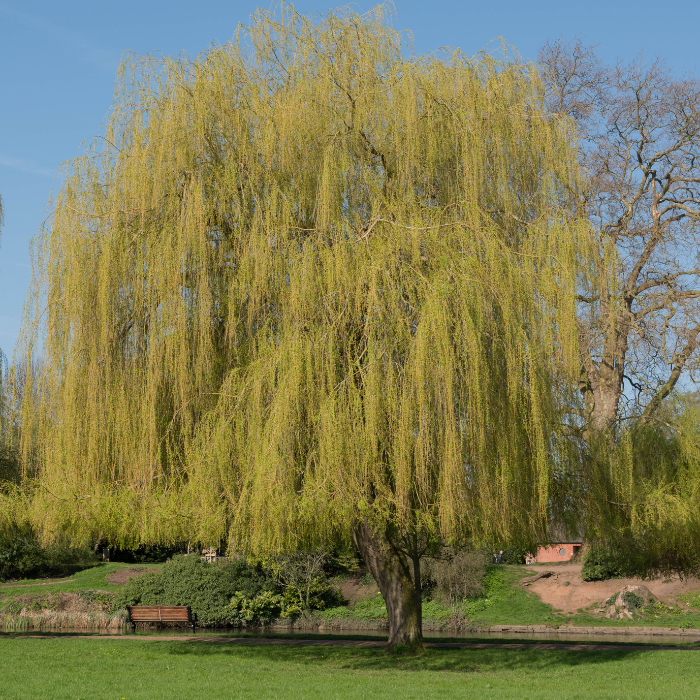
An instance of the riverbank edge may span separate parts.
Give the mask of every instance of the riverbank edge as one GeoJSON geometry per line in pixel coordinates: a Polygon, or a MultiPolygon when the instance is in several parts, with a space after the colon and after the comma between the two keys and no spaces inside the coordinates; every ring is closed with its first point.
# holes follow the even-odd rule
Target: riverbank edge
{"type": "MultiPolygon", "coordinates": [[[[429,625],[424,621],[423,632],[428,634],[432,631],[465,633],[514,634],[536,635],[541,634],[574,636],[601,635],[658,636],[677,636],[683,638],[700,638],[700,629],[693,628],[643,626],[585,626],[565,625],[559,626],[537,625],[493,625],[489,626],[465,625],[455,628],[445,625],[429,625]]],[[[273,625],[268,628],[271,632],[291,634],[313,632],[318,634],[344,632],[387,632],[388,626],[370,625],[341,626],[330,624],[313,625],[309,624],[296,624],[292,626],[273,625]]]]}
{"type": "MultiPolygon", "coordinates": [[[[567,625],[553,626],[536,624],[530,625],[515,625],[511,624],[487,625],[464,624],[452,625],[424,620],[423,632],[428,635],[432,632],[467,634],[513,634],[535,636],[543,634],[580,637],[595,636],[676,637],[683,639],[700,639],[700,629],[692,628],[649,626],[587,626],[567,625]]],[[[0,631],[6,634],[30,630],[59,632],[63,629],[69,630],[97,628],[106,630],[125,626],[125,610],[115,615],[92,613],[75,614],[67,613],[53,613],[50,620],[38,613],[13,616],[0,619],[0,631]],[[18,629],[17,623],[20,619],[24,624],[18,629]]],[[[253,630],[282,634],[386,633],[389,627],[378,620],[356,621],[352,624],[347,620],[326,623],[312,619],[298,621],[294,624],[275,624],[253,630]]],[[[198,628],[203,632],[208,628],[198,628]]]]}

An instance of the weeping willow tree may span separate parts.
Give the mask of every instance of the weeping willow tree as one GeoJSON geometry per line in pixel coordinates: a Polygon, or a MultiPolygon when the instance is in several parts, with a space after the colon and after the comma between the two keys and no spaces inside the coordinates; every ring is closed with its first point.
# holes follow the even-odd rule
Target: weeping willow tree
{"type": "Polygon", "coordinates": [[[388,27],[381,7],[364,16],[336,12],[315,23],[283,5],[276,15],[260,11],[234,41],[198,57],[126,61],[115,105],[103,136],[69,166],[47,227],[35,242],[37,281],[24,352],[29,356],[42,339],[42,369],[24,398],[25,513],[46,539],[107,537],[120,543],[196,540],[264,554],[353,536],[388,605],[391,644],[421,644],[420,557],[437,542],[513,540],[544,538],[557,481],[569,458],[558,431],[561,398],[577,356],[574,295],[583,231],[567,212],[578,181],[569,123],[545,115],[537,70],[506,57],[450,55],[405,58],[406,37],[388,27]]]}
{"type": "Polygon", "coordinates": [[[610,435],[605,433],[590,442],[584,461],[585,476],[579,493],[583,523],[589,540],[605,546],[624,574],[645,577],[678,573],[684,575],[700,573],[700,407],[697,394],[675,394],[670,397],[652,421],[621,431],[612,442],[610,435]]]}
{"type": "MultiPolygon", "coordinates": [[[[15,462],[12,458],[13,436],[10,405],[11,391],[8,387],[8,371],[6,355],[0,347],[0,498],[2,498],[2,481],[11,480],[15,473],[15,462]]],[[[0,193],[0,232],[1,234],[4,221],[3,197],[0,193]]],[[[0,529],[2,526],[2,517],[0,513],[0,529]]],[[[3,506],[0,501],[0,512],[3,506]]]]}

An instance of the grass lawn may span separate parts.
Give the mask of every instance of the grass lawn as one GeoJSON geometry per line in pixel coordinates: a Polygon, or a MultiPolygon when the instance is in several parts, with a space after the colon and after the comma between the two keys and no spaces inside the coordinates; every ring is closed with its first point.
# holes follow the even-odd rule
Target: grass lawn
{"type": "Polygon", "coordinates": [[[162,569],[163,563],[132,564],[118,563],[101,563],[93,567],[86,569],[55,583],[46,584],[45,579],[23,579],[14,586],[5,587],[5,583],[0,589],[0,595],[11,596],[18,594],[77,592],[84,590],[99,590],[114,592],[120,590],[122,586],[109,584],[106,580],[107,576],[119,570],[134,567],[142,567],[148,569],[162,569]],[[40,586],[31,586],[25,584],[45,584],[40,586]]]}
{"type": "Polygon", "coordinates": [[[42,639],[0,638],[0,694],[4,700],[134,700],[149,699],[186,700],[232,698],[331,700],[335,698],[351,699],[504,698],[521,700],[538,698],[652,699],[691,698],[700,695],[700,650],[565,651],[489,649],[429,650],[419,657],[391,657],[379,649],[343,647],[280,647],[129,638],[117,640],[59,638],[42,639]]]}
{"type": "Polygon", "coordinates": [[[486,625],[513,624],[519,625],[542,624],[557,625],[566,623],[568,616],[555,614],[551,606],[542,602],[535,594],[515,586],[519,580],[534,573],[526,569],[502,566],[490,566],[484,581],[484,594],[478,598],[468,601],[464,606],[464,614],[469,620],[486,625]]]}

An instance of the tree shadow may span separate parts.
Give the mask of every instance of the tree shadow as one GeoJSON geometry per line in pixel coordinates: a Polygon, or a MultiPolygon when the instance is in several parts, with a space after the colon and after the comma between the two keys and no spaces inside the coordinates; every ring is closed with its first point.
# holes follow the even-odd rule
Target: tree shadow
{"type": "Polygon", "coordinates": [[[462,673],[512,671],[535,673],[561,667],[575,668],[634,659],[656,649],[641,646],[637,648],[582,649],[510,648],[497,647],[475,648],[429,648],[417,655],[399,655],[387,654],[382,647],[324,645],[232,643],[223,641],[199,642],[159,642],[170,654],[209,657],[227,655],[250,659],[254,658],[267,663],[289,663],[354,671],[383,671],[387,670],[411,672],[425,671],[432,672],[462,673]]]}

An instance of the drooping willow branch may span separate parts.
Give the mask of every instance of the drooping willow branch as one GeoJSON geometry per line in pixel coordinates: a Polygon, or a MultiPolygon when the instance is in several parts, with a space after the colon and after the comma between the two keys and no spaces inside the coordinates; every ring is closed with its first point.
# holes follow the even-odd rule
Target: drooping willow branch
{"type": "Polygon", "coordinates": [[[122,84],[103,139],[69,166],[50,221],[36,242],[36,334],[27,336],[27,354],[43,339],[42,390],[24,394],[25,456],[36,454],[34,474],[46,488],[35,490],[28,513],[45,536],[106,537],[122,542],[197,539],[212,544],[224,538],[258,551],[280,550],[346,534],[359,517],[390,523],[404,533],[428,532],[447,539],[538,536],[552,512],[552,469],[568,460],[566,443],[558,439],[561,409],[558,394],[576,363],[575,279],[584,254],[584,230],[569,212],[577,171],[570,122],[544,114],[539,74],[528,65],[491,56],[404,57],[403,37],[386,26],[380,8],[367,15],[332,14],[316,24],[283,7],[280,19],[259,12],[246,34],[251,46],[227,43],[197,58],[127,61],[121,69],[122,84]],[[70,492],[93,495],[79,502],[61,500],[70,492]]]}

